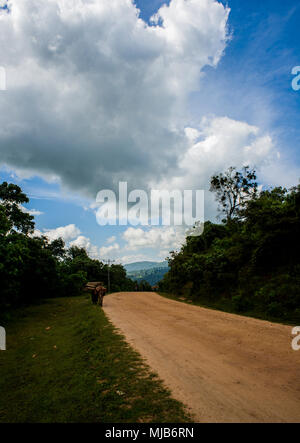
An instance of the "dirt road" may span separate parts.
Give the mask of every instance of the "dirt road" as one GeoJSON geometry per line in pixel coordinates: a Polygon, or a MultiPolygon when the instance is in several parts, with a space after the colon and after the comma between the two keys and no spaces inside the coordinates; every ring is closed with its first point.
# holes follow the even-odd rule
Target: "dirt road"
{"type": "Polygon", "coordinates": [[[114,325],[118,327],[132,345],[147,361],[150,366],[156,371],[173,393],[174,397],[186,404],[194,415],[197,422],[300,422],[300,352],[293,351],[291,347],[291,327],[206,309],[170,300],[153,293],[117,293],[105,297],[104,310],[114,325]]]}

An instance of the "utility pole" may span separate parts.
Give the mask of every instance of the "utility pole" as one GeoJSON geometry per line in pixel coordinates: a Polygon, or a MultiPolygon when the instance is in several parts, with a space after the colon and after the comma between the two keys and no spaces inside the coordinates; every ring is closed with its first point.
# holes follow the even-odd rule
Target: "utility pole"
{"type": "Polygon", "coordinates": [[[105,264],[106,263],[108,266],[108,293],[110,293],[110,268],[111,264],[115,262],[115,260],[107,259],[109,260],[103,260],[105,264]]]}

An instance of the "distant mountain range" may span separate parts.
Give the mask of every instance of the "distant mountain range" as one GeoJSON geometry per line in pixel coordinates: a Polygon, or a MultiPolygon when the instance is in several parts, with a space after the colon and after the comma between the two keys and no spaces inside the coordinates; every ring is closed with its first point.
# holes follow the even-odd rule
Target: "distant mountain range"
{"type": "Polygon", "coordinates": [[[148,261],[141,261],[143,262],[138,262],[127,264],[124,265],[125,270],[126,268],[127,273],[134,271],[146,270],[156,268],[168,268],[168,264],[167,261],[160,262],[148,261]]]}
{"type": "Polygon", "coordinates": [[[126,269],[128,277],[139,282],[143,280],[147,281],[147,282],[153,286],[157,284],[163,277],[168,271],[169,267],[167,261],[159,262],[143,261],[145,262],[138,262],[124,265],[125,270],[126,269]]]}

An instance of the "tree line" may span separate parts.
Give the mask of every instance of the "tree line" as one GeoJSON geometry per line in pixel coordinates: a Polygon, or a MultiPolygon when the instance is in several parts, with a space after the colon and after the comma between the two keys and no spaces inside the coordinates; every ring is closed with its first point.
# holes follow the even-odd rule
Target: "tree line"
{"type": "Polygon", "coordinates": [[[223,173],[211,177],[211,191],[215,193],[222,219],[220,223],[205,222],[203,235],[196,237],[187,237],[186,241],[179,252],[172,252],[168,260],[170,269],[159,285],[161,291],[184,296],[202,304],[236,312],[248,313],[263,318],[276,318],[289,321],[300,321],[300,266],[299,245],[300,223],[300,185],[288,190],[282,187],[260,190],[257,183],[256,172],[247,167],[240,171],[233,167],[223,173]]]}
{"type": "MultiPolygon", "coordinates": [[[[85,249],[76,247],[66,248],[65,243],[61,238],[51,241],[45,236],[38,237],[34,235],[34,217],[24,211],[21,206],[29,202],[28,198],[17,185],[4,182],[0,185],[0,310],[30,304],[39,299],[63,296],[72,296],[81,295],[84,285],[89,281],[102,281],[106,286],[107,282],[107,265],[98,260],[90,258],[85,249]]],[[[110,266],[111,292],[126,291],[149,290],[148,286],[144,289],[143,284],[139,285],[126,276],[126,271],[122,265],[116,264],[110,266]]]]}

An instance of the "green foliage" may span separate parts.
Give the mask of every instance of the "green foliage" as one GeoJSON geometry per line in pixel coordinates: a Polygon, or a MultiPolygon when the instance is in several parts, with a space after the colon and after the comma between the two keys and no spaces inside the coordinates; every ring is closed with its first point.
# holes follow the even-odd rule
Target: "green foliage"
{"type": "Polygon", "coordinates": [[[248,298],[243,296],[244,295],[237,295],[232,297],[232,305],[235,311],[240,313],[250,311],[248,310],[252,307],[251,302],[248,298]]]}
{"type": "Polygon", "coordinates": [[[215,193],[220,206],[220,210],[225,214],[228,220],[238,216],[239,212],[250,198],[257,196],[257,188],[256,175],[255,171],[246,166],[241,172],[234,167],[229,168],[225,173],[221,173],[212,177],[211,180],[211,191],[215,193]]]}
{"type": "MultiPolygon", "coordinates": [[[[20,205],[29,201],[27,197],[17,185],[4,183],[0,184],[0,306],[1,310],[20,305],[26,305],[40,299],[61,296],[75,296],[80,295],[87,281],[102,281],[107,286],[108,267],[98,260],[92,260],[84,249],[73,246],[67,250],[62,239],[57,239],[51,242],[45,237],[33,237],[34,224],[33,217],[23,211],[20,205]]],[[[125,269],[120,265],[113,265],[110,270],[112,291],[135,290],[135,283],[127,277],[125,269]]]]}
{"type": "MultiPolygon", "coordinates": [[[[169,259],[170,270],[159,285],[161,291],[180,295],[213,306],[225,306],[234,312],[249,313],[267,318],[295,321],[300,319],[300,259],[298,251],[298,245],[300,233],[300,186],[293,188],[289,191],[280,187],[263,191],[258,194],[254,175],[246,176],[246,180],[252,180],[249,192],[244,200],[239,205],[234,217],[229,214],[222,224],[205,223],[203,235],[199,237],[189,237],[179,253],[172,253],[169,259]]],[[[234,168],[230,168],[232,180],[230,187],[237,189],[243,181],[242,177],[249,172],[237,173],[234,168]]],[[[228,208],[238,207],[234,204],[228,208]]],[[[224,182],[221,183],[224,189],[224,182]]]]}
{"type": "Polygon", "coordinates": [[[20,187],[14,184],[8,184],[7,182],[3,182],[0,186],[0,202],[1,206],[0,227],[0,233],[6,234],[8,232],[12,229],[16,229],[16,230],[25,234],[33,232],[34,226],[33,217],[23,211],[19,206],[23,203],[28,203],[29,201],[28,197],[22,192],[20,187]],[[6,219],[3,217],[6,216],[6,219]]]}
{"type": "Polygon", "coordinates": [[[46,240],[43,238],[32,238],[19,233],[14,232],[0,238],[0,279],[1,283],[0,294],[0,305],[5,306],[30,303],[36,299],[48,297],[56,290],[58,284],[57,267],[57,263],[55,259],[47,248],[46,240]]]}
{"type": "Polygon", "coordinates": [[[6,234],[12,228],[12,224],[10,220],[8,219],[5,208],[2,204],[0,207],[0,236],[2,236],[6,234]]]}
{"type": "Polygon", "coordinates": [[[152,287],[150,283],[149,282],[145,280],[142,280],[136,283],[136,290],[142,292],[150,292],[152,291],[152,287]]]}
{"type": "Polygon", "coordinates": [[[66,275],[64,280],[63,285],[64,292],[66,296],[78,296],[82,294],[82,290],[85,284],[87,283],[86,272],[80,271],[78,271],[78,272],[74,274],[66,275]]]}

